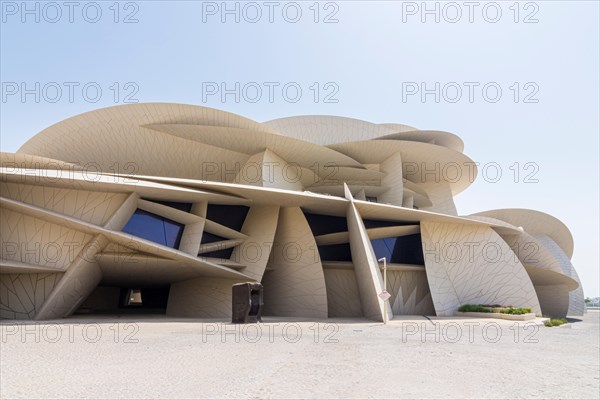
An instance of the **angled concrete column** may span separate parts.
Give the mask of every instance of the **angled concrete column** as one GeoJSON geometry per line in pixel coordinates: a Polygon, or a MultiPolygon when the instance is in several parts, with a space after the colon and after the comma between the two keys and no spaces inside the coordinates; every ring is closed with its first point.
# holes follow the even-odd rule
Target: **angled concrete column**
{"type": "Polygon", "coordinates": [[[324,274],[317,247],[311,230],[302,211],[299,207],[287,207],[280,210],[279,219],[271,259],[267,265],[267,270],[263,277],[265,309],[263,315],[269,315],[320,318],[327,318],[327,297],[324,274]]]}
{"type": "Polygon", "coordinates": [[[102,235],[97,235],[88,243],[84,247],[58,283],[54,288],[42,306],[35,315],[35,320],[40,320],[62,318],[68,316],[74,312],[100,282],[102,275],[101,270],[96,260],[96,255],[108,244],[108,240],[102,235]]]}
{"type": "Polygon", "coordinates": [[[272,249],[279,216],[279,206],[252,206],[249,210],[241,230],[242,233],[248,236],[241,245],[236,246],[230,259],[247,267],[242,272],[246,275],[260,281],[265,271],[272,249]]]}
{"type": "Polygon", "coordinates": [[[389,188],[388,190],[378,197],[378,202],[382,203],[386,203],[399,206],[403,206],[403,184],[402,165],[402,161],[400,153],[395,153],[380,164],[380,171],[386,174],[382,180],[381,185],[389,188]]]}
{"type": "Polygon", "coordinates": [[[347,220],[352,258],[361,299],[362,310],[365,317],[373,320],[380,321],[384,321],[384,313],[388,313],[388,319],[392,320],[393,316],[390,304],[381,300],[377,295],[383,291],[383,279],[378,262],[373,250],[361,217],[355,207],[352,196],[347,186],[345,185],[346,198],[350,201],[347,210],[347,220]]]}
{"type": "MultiPolygon", "coordinates": [[[[179,248],[179,250],[194,256],[197,256],[199,251],[203,232],[205,224],[204,218],[202,221],[193,223],[186,224],[182,236],[179,248]]],[[[193,204],[190,212],[195,215],[206,218],[207,202],[199,202],[193,204]]]]}

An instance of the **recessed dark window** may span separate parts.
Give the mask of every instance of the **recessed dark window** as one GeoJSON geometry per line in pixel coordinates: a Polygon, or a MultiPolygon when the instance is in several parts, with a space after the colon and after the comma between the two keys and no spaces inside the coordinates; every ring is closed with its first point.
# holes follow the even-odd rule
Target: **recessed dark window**
{"type": "Polygon", "coordinates": [[[216,250],[199,254],[198,257],[201,259],[206,257],[210,258],[229,259],[230,259],[234,249],[232,246],[231,248],[216,250]]]}
{"type": "Polygon", "coordinates": [[[417,225],[419,224],[419,222],[395,221],[372,220],[368,219],[364,219],[363,222],[365,226],[366,229],[384,227],[396,226],[417,225]]]}
{"type": "Polygon", "coordinates": [[[240,232],[246,217],[250,207],[242,206],[222,205],[208,204],[207,211],[207,219],[213,221],[240,232]]]}
{"type": "Polygon", "coordinates": [[[346,244],[324,245],[318,247],[319,254],[321,261],[352,261],[350,245],[347,242],[346,244]]]}
{"type": "Polygon", "coordinates": [[[371,202],[377,203],[378,201],[377,197],[370,196],[366,196],[366,201],[371,202]]]}
{"type": "Polygon", "coordinates": [[[192,206],[192,204],[190,203],[173,202],[169,201],[161,201],[149,200],[147,201],[152,201],[159,204],[163,205],[183,211],[190,213],[192,206]]]}
{"type": "Polygon", "coordinates": [[[377,258],[379,259],[385,256],[388,263],[409,264],[424,265],[424,260],[420,233],[406,236],[378,239],[371,240],[371,244],[377,258]]]}
{"type": "Polygon", "coordinates": [[[229,240],[229,239],[213,234],[204,231],[202,234],[201,240],[201,244],[204,244],[217,242],[222,241],[229,240]]]}
{"type": "Polygon", "coordinates": [[[313,234],[315,236],[338,232],[344,232],[348,230],[346,218],[344,217],[340,217],[308,213],[304,213],[305,216],[313,234]]]}
{"type": "MultiPolygon", "coordinates": [[[[219,249],[208,252],[202,253],[197,256],[201,258],[206,257],[228,259],[232,256],[233,248],[227,248],[225,249],[219,249]]],[[[218,242],[228,240],[228,239],[205,231],[202,233],[201,244],[205,244],[218,242]]]]}
{"type": "Polygon", "coordinates": [[[136,236],[168,247],[178,249],[184,229],[184,224],[179,223],[169,219],[140,209],[137,209],[125,226],[122,231],[136,236]]]}

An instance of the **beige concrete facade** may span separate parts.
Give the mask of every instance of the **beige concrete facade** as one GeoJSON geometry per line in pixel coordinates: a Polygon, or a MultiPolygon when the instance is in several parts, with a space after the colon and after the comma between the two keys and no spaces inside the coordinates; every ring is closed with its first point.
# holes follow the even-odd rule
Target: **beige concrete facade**
{"type": "Polygon", "coordinates": [[[401,314],[453,315],[461,304],[478,303],[531,308],[534,313],[554,316],[581,315],[585,312],[581,284],[571,261],[575,243],[567,227],[554,217],[534,210],[511,209],[487,211],[460,217],[452,197],[469,187],[477,173],[467,155],[463,154],[463,141],[453,133],[418,129],[402,124],[376,124],[349,118],[326,116],[291,117],[262,123],[219,110],[189,105],[153,103],[110,107],[72,117],[38,133],[16,153],[0,153],[0,317],[4,319],[53,319],[84,312],[117,312],[134,307],[167,315],[204,318],[230,318],[232,283],[263,282],[265,306],[263,315],[315,318],[338,317],[364,317],[379,321],[401,314]],[[128,303],[125,293],[140,289],[141,305],[128,303]],[[387,257],[387,286],[383,282],[380,258],[387,257]],[[385,289],[391,296],[387,302],[378,296],[385,289]]]}

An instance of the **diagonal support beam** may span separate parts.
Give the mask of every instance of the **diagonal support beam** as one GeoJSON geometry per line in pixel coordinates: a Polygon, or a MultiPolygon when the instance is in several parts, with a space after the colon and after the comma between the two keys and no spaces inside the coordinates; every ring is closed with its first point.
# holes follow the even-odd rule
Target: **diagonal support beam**
{"type": "Polygon", "coordinates": [[[358,284],[362,307],[364,317],[378,321],[384,321],[384,313],[387,313],[389,321],[393,318],[393,314],[390,304],[382,300],[377,296],[384,290],[383,280],[376,257],[373,250],[363,222],[354,204],[353,198],[346,184],[344,184],[345,194],[349,202],[347,210],[347,220],[353,264],[358,284]]]}

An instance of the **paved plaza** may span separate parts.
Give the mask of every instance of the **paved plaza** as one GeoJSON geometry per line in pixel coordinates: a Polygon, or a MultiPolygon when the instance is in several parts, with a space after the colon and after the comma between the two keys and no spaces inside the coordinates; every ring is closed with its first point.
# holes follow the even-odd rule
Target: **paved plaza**
{"type": "Polygon", "coordinates": [[[73,318],[41,323],[2,323],[1,361],[1,398],[322,398],[534,398],[538,399],[555,398],[590,399],[599,397],[599,311],[589,311],[585,315],[562,327],[546,328],[540,320],[530,323],[486,319],[405,317],[395,319],[386,326],[366,320],[328,320],[314,321],[266,318],[265,323],[257,325],[233,325],[217,321],[146,316],[73,318]]]}

